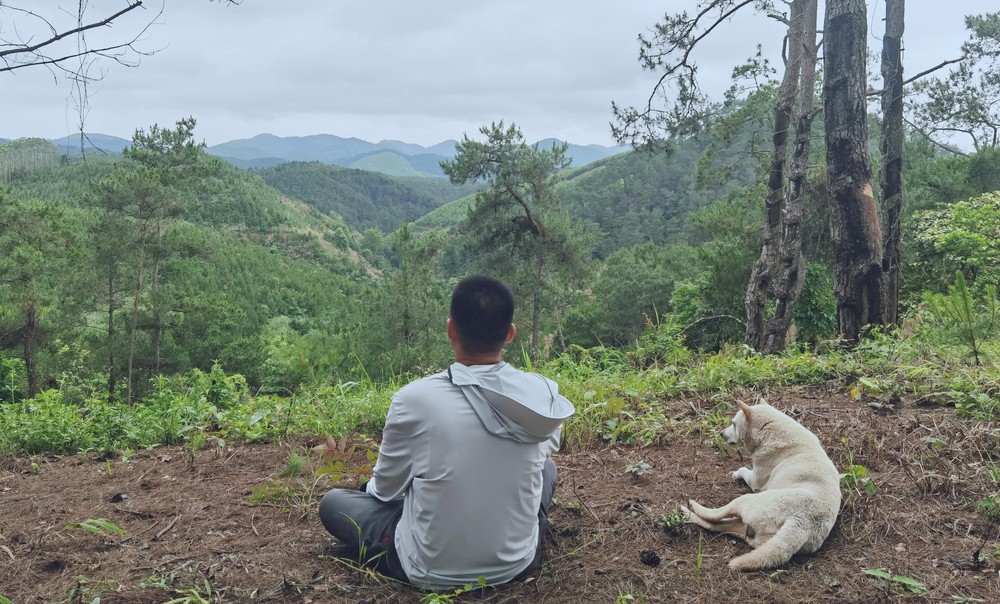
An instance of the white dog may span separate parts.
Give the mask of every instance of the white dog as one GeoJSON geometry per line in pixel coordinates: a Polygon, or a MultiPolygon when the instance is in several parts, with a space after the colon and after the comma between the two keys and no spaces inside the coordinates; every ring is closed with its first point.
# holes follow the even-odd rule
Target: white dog
{"type": "Polygon", "coordinates": [[[734,479],[743,479],[754,493],[746,494],[719,508],[707,508],[691,500],[690,509],[682,507],[688,521],[708,530],[736,535],[755,549],[728,562],[731,569],[746,571],[775,568],[787,563],[793,555],[813,553],[820,548],[836,521],[841,501],[839,474],[816,436],[793,419],[764,402],[751,407],[739,401],[739,410],[722,435],[729,444],[741,444],[751,457],[753,469],[742,467],[731,474],[734,479]]]}

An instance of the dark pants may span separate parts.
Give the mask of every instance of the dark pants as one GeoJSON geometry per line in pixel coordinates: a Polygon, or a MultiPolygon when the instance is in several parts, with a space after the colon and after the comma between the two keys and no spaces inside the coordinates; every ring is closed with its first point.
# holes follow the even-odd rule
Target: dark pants
{"type": "MultiPolygon", "coordinates": [[[[328,532],[352,549],[358,562],[374,567],[378,572],[408,583],[408,579],[403,571],[395,547],[395,531],[402,514],[403,501],[383,502],[364,492],[344,489],[333,489],[325,494],[321,500],[319,508],[320,519],[328,532]]],[[[543,467],[542,499],[538,514],[539,533],[538,542],[533,560],[514,580],[523,579],[538,567],[541,559],[543,539],[547,526],[547,516],[553,499],[557,476],[557,469],[552,459],[548,458],[543,467]]]]}

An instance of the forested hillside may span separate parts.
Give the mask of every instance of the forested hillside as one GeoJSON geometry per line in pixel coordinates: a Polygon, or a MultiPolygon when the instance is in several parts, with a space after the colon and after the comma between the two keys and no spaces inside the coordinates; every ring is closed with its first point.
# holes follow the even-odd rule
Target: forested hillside
{"type": "Polygon", "coordinates": [[[345,319],[346,301],[371,279],[372,269],[352,248],[350,230],[338,216],[328,216],[276,192],[255,175],[248,174],[192,146],[158,147],[164,131],[153,130],[143,156],[136,152],[123,159],[91,159],[85,162],[50,162],[13,171],[0,214],[0,270],[5,284],[0,295],[0,339],[9,357],[4,366],[10,395],[30,395],[70,378],[89,388],[114,387],[142,393],[152,376],[210,367],[217,360],[259,382],[269,360],[267,325],[293,319],[302,330],[319,321],[345,319]]]}
{"type": "Polygon", "coordinates": [[[322,213],[339,216],[354,229],[361,231],[370,228],[376,228],[388,233],[408,222],[412,222],[447,202],[467,195],[479,188],[476,184],[461,186],[453,185],[444,179],[410,178],[396,178],[372,171],[345,168],[317,162],[292,162],[269,168],[263,168],[256,172],[269,185],[289,196],[300,200],[312,206],[322,213]]]}

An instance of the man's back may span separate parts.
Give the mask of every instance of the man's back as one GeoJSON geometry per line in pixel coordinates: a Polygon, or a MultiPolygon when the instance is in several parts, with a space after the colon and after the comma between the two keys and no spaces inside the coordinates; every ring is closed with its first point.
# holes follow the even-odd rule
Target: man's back
{"type": "Polygon", "coordinates": [[[394,395],[369,493],[385,501],[405,497],[395,544],[403,567],[413,584],[435,587],[465,584],[484,576],[491,584],[511,580],[531,563],[538,541],[538,511],[542,496],[542,469],[547,457],[558,449],[559,430],[537,437],[513,434],[502,426],[507,419],[490,406],[475,407],[465,392],[488,393],[515,391],[539,407],[554,406],[557,395],[552,382],[504,364],[467,367],[455,365],[474,386],[456,387],[447,371],[409,384],[394,395]]]}
{"type": "Polygon", "coordinates": [[[540,375],[520,371],[502,362],[503,347],[516,338],[514,294],[504,282],[486,275],[472,275],[459,281],[453,290],[446,330],[456,360],[445,372],[409,384],[394,395],[386,420],[378,459],[365,493],[333,488],[320,500],[319,517],[327,530],[384,573],[424,588],[438,589],[474,583],[481,577],[491,584],[505,583],[537,568],[542,556],[542,541],[557,481],[557,468],[550,455],[558,450],[561,424],[574,413],[573,405],[558,393],[558,385],[540,375]]]}

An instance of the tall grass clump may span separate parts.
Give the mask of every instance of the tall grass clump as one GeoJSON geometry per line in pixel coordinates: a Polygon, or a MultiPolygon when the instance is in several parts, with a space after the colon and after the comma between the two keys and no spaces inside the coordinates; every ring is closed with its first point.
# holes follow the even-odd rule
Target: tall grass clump
{"type": "Polygon", "coordinates": [[[179,377],[157,377],[149,394],[144,400],[132,404],[95,399],[69,403],[59,390],[48,390],[31,399],[0,405],[0,420],[6,428],[0,432],[0,451],[18,454],[66,453],[121,450],[202,441],[208,436],[239,442],[257,442],[301,434],[341,435],[349,432],[376,433],[381,430],[392,392],[401,385],[392,381],[382,384],[352,382],[282,397],[271,395],[252,395],[243,376],[226,374],[217,364],[210,372],[194,371],[179,377]]]}
{"type": "MultiPolygon", "coordinates": [[[[825,383],[850,394],[882,398],[914,397],[927,402],[954,406],[959,413],[977,419],[1000,420],[1000,375],[995,366],[996,336],[991,334],[977,339],[979,366],[962,346],[944,345],[941,322],[926,317],[901,330],[874,330],[850,350],[834,342],[794,345],[781,355],[761,355],[740,344],[728,344],[712,354],[693,351],[686,346],[684,335],[667,321],[649,327],[636,344],[628,349],[570,347],[562,354],[527,367],[556,380],[562,393],[576,405],[577,413],[563,426],[564,441],[573,447],[600,443],[643,445],[665,442],[675,431],[674,422],[684,421],[687,405],[677,406],[677,400],[711,400],[714,414],[725,418],[733,396],[748,390],[766,394],[769,389],[825,383]]],[[[130,449],[168,444],[202,443],[211,436],[230,442],[262,442],[301,434],[341,436],[348,433],[376,435],[381,431],[392,394],[412,377],[374,381],[369,378],[304,389],[285,395],[252,393],[242,375],[228,374],[217,364],[208,372],[195,370],[179,376],[155,378],[144,400],[135,403],[109,402],[89,392],[48,390],[28,400],[17,396],[0,401],[0,451],[15,454],[65,453],[130,449]]]]}

